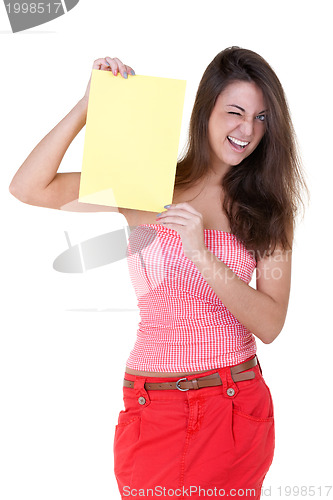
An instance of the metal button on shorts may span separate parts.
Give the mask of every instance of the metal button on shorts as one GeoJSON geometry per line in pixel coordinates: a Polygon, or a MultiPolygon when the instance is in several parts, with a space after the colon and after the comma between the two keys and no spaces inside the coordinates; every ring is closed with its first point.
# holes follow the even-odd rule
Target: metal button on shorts
{"type": "Polygon", "coordinates": [[[226,390],[228,396],[234,396],[235,392],[236,391],[232,388],[228,388],[227,391],[226,390]]]}

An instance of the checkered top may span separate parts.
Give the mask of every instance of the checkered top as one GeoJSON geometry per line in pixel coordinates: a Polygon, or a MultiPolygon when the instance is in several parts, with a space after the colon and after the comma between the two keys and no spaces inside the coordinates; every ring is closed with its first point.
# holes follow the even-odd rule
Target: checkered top
{"type": "MultiPolygon", "coordinates": [[[[177,231],[161,224],[144,224],[137,227],[130,235],[127,256],[129,272],[137,297],[141,320],[138,326],[136,342],[127,361],[127,366],[135,370],[162,372],[181,372],[207,370],[240,363],[256,353],[256,344],[254,335],[237,320],[224,305],[193,263],[184,254],[180,235],[177,231]]],[[[249,283],[256,265],[255,259],[236,236],[227,232],[211,229],[204,229],[205,246],[212,252],[245,282],[249,283]]]]}

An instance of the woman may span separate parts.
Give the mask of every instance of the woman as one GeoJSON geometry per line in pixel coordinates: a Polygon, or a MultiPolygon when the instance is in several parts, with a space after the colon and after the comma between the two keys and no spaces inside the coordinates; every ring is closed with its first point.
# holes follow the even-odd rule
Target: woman
{"type": "MultiPolygon", "coordinates": [[[[256,336],[264,343],[271,343],[279,334],[284,324],[289,300],[293,230],[302,187],[306,188],[299,165],[293,129],[283,90],[277,76],[265,60],[252,51],[233,47],[220,52],[207,68],[199,86],[191,119],[188,150],[177,166],[173,203],[161,214],[135,210],[78,204],[80,173],[57,173],[63,154],[85,123],[90,83],[85,95],[64,119],[39,143],[14,176],[10,189],[12,194],[25,203],[58,209],[96,211],[118,211],[125,216],[130,226],[137,226],[130,236],[128,250],[129,271],[138,299],[141,317],[136,342],[127,362],[124,384],[125,410],[120,413],[114,441],[115,472],[122,498],[142,496],[170,496],[198,498],[205,496],[226,496],[259,498],[262,484],[274,456],[274,420],[272,399],[256,356],[256,336]],[[256,289],[248,285],[256,268],[256,289]]],[[[126,78],[135,71],[116,58],[107,58],[94,61],[93,68],[119,73],[126,78]]]]}

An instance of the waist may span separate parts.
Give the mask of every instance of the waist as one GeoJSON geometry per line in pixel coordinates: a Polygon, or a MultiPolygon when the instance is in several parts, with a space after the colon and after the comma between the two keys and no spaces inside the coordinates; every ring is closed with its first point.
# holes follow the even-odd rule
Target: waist
{"type": "Polygon", "coordinates": [[[180,376],[186,374],[197,374],[220,367],[235,365],[244,361],[256,353],[256,343],[253,334],[243,327],[232,328],[196,330],[189,332],[185,330],[159,331],[146,333],[139,329],[135,344],[126,363],[126,371],[131,374],[145,376],[154,375],[163,377],[170,376],[180,376]]]}
{"type": "Polygon", "coordinates": [[[129,389],[133,389],[137,380],[141,380],[147,390],[168,390],[177,389],[182,392],[192,389],[197,389],[205,387],[221,386],[221,382],[219,374],[223,371],[228,370],[234,382],[250,380],[262,374],[260,364],[256,354],[250,357],[243,362],[236,365],[221,367],[211,370],[206,370],[202,372],[197,372],[198,376],[196,379],[194,372],[186,372],[179,374],[166,373],[160,374],[149,372],[145,375],[138,375],[125,372],[124,383],[124,388],[129,389]]]}
{"type": "Polygon", "coordinates": [[[197,374],[204,373],[208,370],[193,371],[179,372],[160,372],[148,371],[144,371],[133,369],[127,366],[126,365],[125,373],[138,376],[155,377],[179,377],[197,374]]]}
{"type": "MultiPolygon", "coordinates": [[[[126,366],[125,373],[136,376],[153,377],[164,378],[185,377],[197,374],[207,373],[207,370],[196,371],[178,372],[159,372],[141,371],[132,369],[126,366]]],[[[257,362],[257,355],[250,357],[243,362],[238,364],[229,366],[231,373],[238,373],[251,367],[256,366],[257,362]]],[[[218,367],[214,370],[217,370],[223,367],[218,367]]]]}

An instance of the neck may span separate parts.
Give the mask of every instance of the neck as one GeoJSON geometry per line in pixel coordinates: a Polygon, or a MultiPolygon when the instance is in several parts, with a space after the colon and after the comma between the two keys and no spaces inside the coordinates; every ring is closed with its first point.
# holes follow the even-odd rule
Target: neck
{"type": "Polygon", "coordinates": [[[223,179],[226,174],[230,169],[230,165],[223,164],[215,165],[212,163],[209,169],[205,178],[207,185],[212,187],[217,186],[221,186],[223,179]]]}

